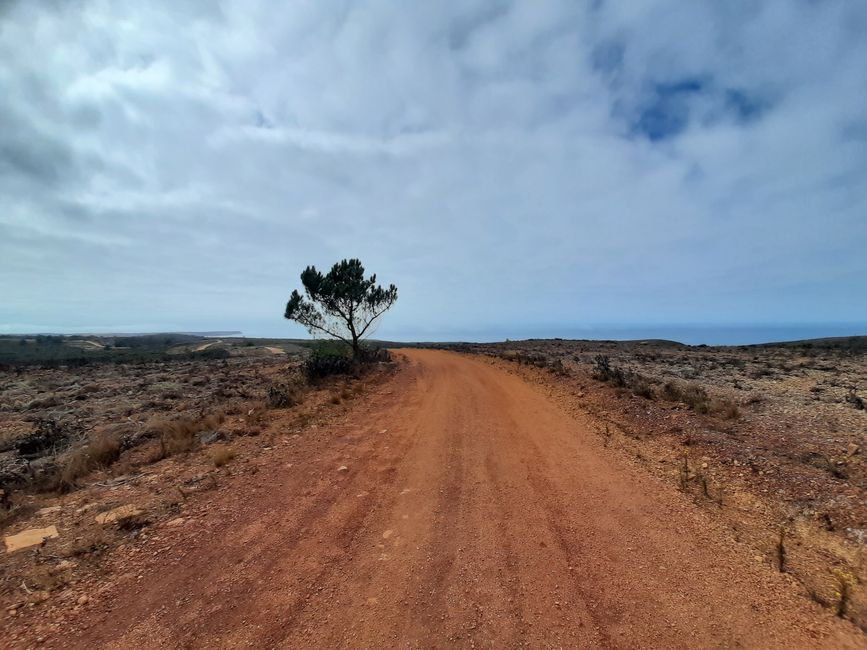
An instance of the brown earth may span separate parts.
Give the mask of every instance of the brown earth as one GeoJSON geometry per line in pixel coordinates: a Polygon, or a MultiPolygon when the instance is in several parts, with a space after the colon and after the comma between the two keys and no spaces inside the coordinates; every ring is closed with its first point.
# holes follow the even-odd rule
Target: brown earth
{"type": "MultiPolygon", "coordinates": [[[[776,572],[726,528],[669,483],[654,477],[624,452],[604,446],[587,414],[567,414],[538,387],[482,359],[445,352],[417,350],[401,352],[406,361],[395,376],[349,408],[341,421],[283,441],[233,475],[221,489],[190,505],[182,520],[158,524],[142,546],[111,555],[107,569],[116,575],[45,635],[44,646],[60,648],[201,647],[519,647],[867,647],[863,633],[804,597],[790,578],[776,572]]],[[[35,640],[20,629],[4,637],[15,647],[32,645],[35,640]]]]}

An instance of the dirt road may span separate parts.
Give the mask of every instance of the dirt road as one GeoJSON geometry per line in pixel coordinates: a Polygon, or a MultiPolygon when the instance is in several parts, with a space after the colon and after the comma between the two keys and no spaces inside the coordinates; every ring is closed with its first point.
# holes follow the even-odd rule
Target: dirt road
{"type": "Polygon", "coordinates": [[[249,467],[239,468],[212,500],[192,506],[182,525],[160,527],[114,587],[98,598],[51,644],[56,647],[268,647],[646,647],[865,647],[864,637],[849,624],[835,619],[798,594],[795,586],[742,546],[669,485],[659,482],[602,444],[591,423],[564,414],[536,388],[481,359],[444,352],[419,350],[398,353],[405,359],[399,372],[373,395],[350,408],[341,424],[317,429],[299,439],[288,438],[249,467]]]}

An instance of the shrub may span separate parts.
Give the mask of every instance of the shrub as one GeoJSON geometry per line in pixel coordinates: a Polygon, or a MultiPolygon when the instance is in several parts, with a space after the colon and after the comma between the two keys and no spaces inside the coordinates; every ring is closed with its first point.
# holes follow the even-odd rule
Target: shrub
{"type": "Polygon", "coordinates": [[[160,420],[151,424],[151,430],[158,437],[160,446],[158,456],[153,460],[158,460],[179,453],[189,451],[198,445],[200,433],[217,428],[222,421],[222,416],[212,415],[202,418],[182,417],[175,420],[160,420]]]}
{"type": "Polygon", "coordinates": [[[707,392],[701,387],[694,384],[680,385],[670,382],[664,385],[662,393],[663,397],[671,401],[682,402],[698,413],[708,414],[710,410],[710,401],[707,392]]]}
{"type": "Polygon", "coordinates": [[[235,458],[236,454],[232,448],[226,445],[215,445],[210,451],[210,455],[215,467],[222,467],[235,458]]]}
{"type": "Polygon", "coordinates": [[[281,385],[269,386],[266,402],[270,408],[287,408],[297,405],[300,401],[297,389],[293,387],[281,385]]]}
{"type": "Polygon", "coordinates": [[[633,393],[638,396],[648,399],[653,399],[655,395],[651,384],[644,378],[640,376],[637,376],[631,379],[633,380],[629,383],[633,393]]]}
{"type": "Polygon", "coordinates": [[[712,402],[712,411],[721,417],[728,420],[733,420],[740,417],[740,411],[738,405],[733,401],[725,399],[717,399],[712,402]]]}
{"type": "Polygon", "coordinates": [[[309,381],[315,381],[330,376],[351,373],[354,365],[350,349],[344,344],[333,341],[319,341],[314,347],[310,356],[305,360],[303,370],[305,375],[309,381]]]}
{"type": "Polygon", "coordinates": [[[30,459],[36,458],[56,452],[68,445],[72,433],[66,424],[52,418],[42,418],[35,420],[36,427],[34,432],[18,438],[14,443],[14,447],[19,456],[30,459]]]}
{"type": "Polygon", "coordinates": [[[592,377],[600,381],[606,382],[618,387],[625,387],[627,383],[626,373],[621,369],[615,366],[611,366],[609,357],[605,355],[597,355],[594,359],[594,364],[592,372],[592,377]]]}
{"type": "Polygon", "coordinates": [[[679,385],[669,382],[664,385],[662,394],[665,399],[684,403],[697,413],[717,415],[725,419],[736,419],[741,416],[738,405],[731,400],[719,398],[711,399],[705,389],[695,384],[679,385]]]}
{"type": "Polygon", "coordinates": [[[111,434],[103,434],[91,438],[88,443],[74,450],[65,457],[58,470],[55,488],[64,491],[72,490],[77,484],[78,479],[97,469],[107,467],[114,463],[119,458],[121,451],[121,441],[119,437],[111,434]]]}
{"type": "Polygon", "coordinates": [[[549,366],[549,370],[553,373],[557,375],[564,376],[569,374],[568,370],[564,364],[561,358],[557,357],[549,366]]]}
{"type": "Polygon", "coordinates": [[[369,345],[362,345],[359,351],[359,360],[363,363],[386,362],[391,361],[391,355],[388,349],[381,347],[373,347],[369,345]]]}

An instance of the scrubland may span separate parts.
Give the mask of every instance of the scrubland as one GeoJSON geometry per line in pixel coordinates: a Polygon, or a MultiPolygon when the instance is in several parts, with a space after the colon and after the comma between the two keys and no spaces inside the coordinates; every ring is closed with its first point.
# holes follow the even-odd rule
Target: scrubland
{"type": "Polygon", "coordinates": [[[463,351],[483,354],[540,384],[568,409],[595,416],[599,435],[609,444],[625,448],[654,472],[664,476],[728,523],[736,536],[755,547],[757,560],[770,563],[796,580],[809,598],[867,628],[865,545],[867,541],[867,465],[864,445],[867,434],[867,354],[863,337],[779,345],[731,347],[687,346],[665,341],[615,342],[541,340],[458,346],[463,351]]]}

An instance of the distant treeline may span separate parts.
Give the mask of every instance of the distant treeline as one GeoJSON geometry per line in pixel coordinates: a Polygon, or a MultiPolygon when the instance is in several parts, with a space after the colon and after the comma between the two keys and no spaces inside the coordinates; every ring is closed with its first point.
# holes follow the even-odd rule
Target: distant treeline
{"type": "Polygon", "coordinates": [[[79,366],[95,363],[127,363],[146,362],[158,360],[167,361],[197,359],[218,359],[230,356],[229,352],[222,348],[210,348],[197,352],[168,353],[169,349],[175,346],[197,342],[204,339],[198,336],[175,334],[157,334],[107,338],[95,337],[69,337],[50,335],[20,336],[0,336],[0,366],[40,366],[44,367],[79,366]],[[88,341],[96,341],[98,345],[89,346],[88,341]]]}

